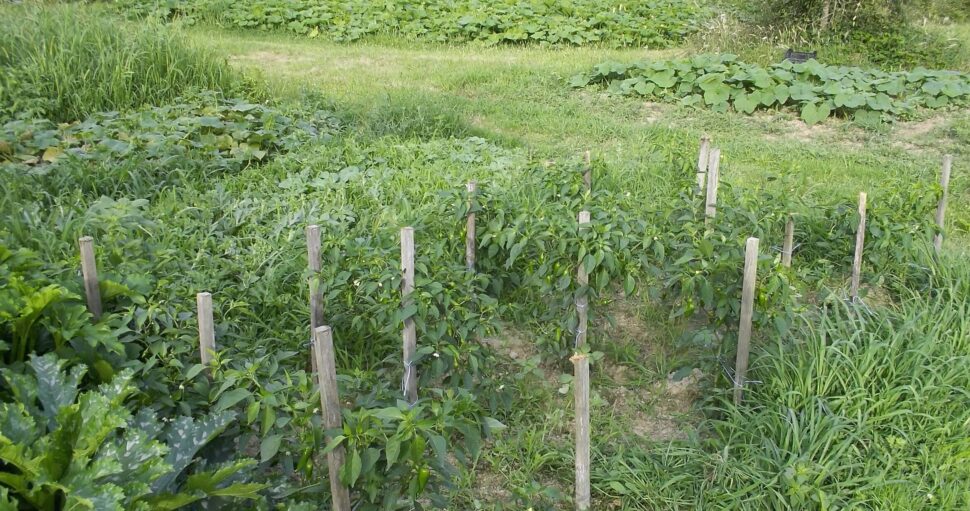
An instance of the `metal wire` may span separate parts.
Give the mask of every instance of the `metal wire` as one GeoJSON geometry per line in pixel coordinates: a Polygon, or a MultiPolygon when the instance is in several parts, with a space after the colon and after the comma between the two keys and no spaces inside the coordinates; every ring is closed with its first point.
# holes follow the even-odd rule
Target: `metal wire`
{"type": "MultiPolygon", "coordinates": [[[[721,365],[725,375],[732,383],[733,387],[739,387],[738,383],[735,377],[733,369],[729,368],[721,357],[716,358],[721,365]]],[[[755,380],[746,380],[745,383],[748,384],[753,384],[755,385],[764,383],[763,381],[755,380]]]]}
{"type": "MultiPolygon", "coordinates": [[[[782,253],[783,251],[783,246],[772,245],[771,248],[772,251],[782,253]]],[[[803,245],[801,243],[794,245],[792,248],[792,253],[793,253],[799,248],[803,245]]]]}
{"type": "MultiPolygon", "coordinates": [[[[578,323],[577,325],[574,340],[574,348],[578,349],[580,347],[579,342],[580,336],[586,334],[589,328],[582,328],[578,323]]],[[[585,312],[588,308],[588,304],[586,303],[581,304],[577,303],[576,306],[577,312],[585,312]]]]}

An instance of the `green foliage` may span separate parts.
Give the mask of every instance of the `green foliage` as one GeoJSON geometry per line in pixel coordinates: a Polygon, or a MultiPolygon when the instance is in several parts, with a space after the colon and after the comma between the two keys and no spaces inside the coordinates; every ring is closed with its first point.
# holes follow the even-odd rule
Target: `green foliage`
{"type": "Polygon", "coordinates": [[[923,251],[916,264],[929,265],[927,288],[912,287],[895,307],[869,310],[834,300],[826,302],[818,317],[803,317],[792,329],[791,335],[773,337],[753,352],[750,378],[755,381],[741,406],[734,405],[728,392],[708,401],[714,412],[703,426],[704,438],[673,445],[637,446],[627,449],[604,446],[603,462],[594,465],[594,486],[604,498],[620,498],[629,509],[691,508],[713,502],[730,509],[801,509],[866,508],[892,510],[964,509],[970,503],[964,482],[970,474],[965,460],[969,440],[959,426],[970,419],[968,404],[967,337],[961,334],[967,327],[967,263],[948,259],[940,263],[923,251]],[[755,498],[746,490],[761,487],[755,498]]]}
{"type": "MultiPolygon", "coordinates": [[[[587,192],[577,161],[547,162],[525,150],[504,148],[479,138],[439,139],[442,134],[464,134],[458,115],[437,109],[377,112],[365,137],[344,134],[326,113],[306,113],[213,96],[188,96],[175,105],[93,114],[87,121],[62,126],[26,117],[5,126],[4,190],[0,191],[1,237],[5,245],[19,247],[3,270],[21,279],[2,294],[3,342],[13,347],[18,332],[28,332],[7,372],[20,375],[23,358],[45,351],[98,369],[99,365],[46,338],[60,327],[48,316],[60,307],[71,307],[82,324],[107,335],[103,348],[109,371],[77,380],[78,394],[93,384],[125,377],[138,386],[117,409],[126,419],[114,435],[137,430],[167,453],[136,503],[155,510],[191,504],[212,509],[232,507],[223,496],[255,497],[254,509],[315,509],[330,497],[324,455],[339,444],[348,456],[337,477],[351,487],[356,509],[458,508],[448,498],[464,467],[477,467],[485,442],[517,411],[509,407],[529,382],[489,347],[501,318],[527,330],[542,354],[522,364],[526,371],[574,350],[577,297],[591,299],[591,348],[606,345],[601,304],[622,294],[653,298],[673,322],[693,325],[684,340],[705,359],[725,358],[733,347],[745,237],[763,238],[755,319],[765,337],[787,340],[801,327],[796,314],[811,307],[800,293],[842,281],[851,261],[855,205],[844,197],[795,197],[723,184],[717,218],[707,223],[692,187],[693,169],[675,143],[649,170],[664,178],[666,195],[646,198],[603,162],[594,161],[595,187],[587,192]],[[321,428],[319,396],[307,367],[308,285],[322,288],[326,321],[334,329],[343,428],[325,433],[321,428]],[[76,239],[81,234],[94,235],[106,303],[104,320],[92,326],[79,298],[76,239]],[[194,294],[203,289],[213,291],[218,354],[210,368],[199,364],[194,294]],[[418,325],[419,351],[409,363],[420,376],[419,400],[413,407],[401,403],[400,326],[409,317],[418,325]],[[417,290],[407,303],[400,300],[399,228],[409,225],[416,229],[417,290]],[[796,270],[782,268],[770,250],[790,213],[798,219],[796,270]],[[315,274],[306,271],[305,225],[321,225],[323,269],[315,274]],[[470,211],[478,214],[478,260],[474,272],[464,268],[464,218],[470,211]],[[29,297],[50,286],[63,296],[30,323],[29,297]],[[580,229],[574,215],[584,208],[592,213],[592,225],[580,229]],[[462,182],[479,179],[479,195],[466,198],[462,182]],[[590,276],[588,286],[575,279],[580,264],[590,276]]],[[[672,445],[662,454],[626,458],[611,445],[596,455],[611,461],[609,476],[597,474],[597,495],[652,499],[642,509],[676,508],[731,487],[728,502],[756,483],[772,489],[772,479],[725,473],[716,460],[739,432],[711,426],[708,447],[672,445]],[[653,489],[636,480],[644,474],[685,465],[698,470],[653,489]]],[[[939,187],[918,183],[910,187],[872,189],[865,274],[866,283],[885,283],[905,274],[906,285],[886,285],[893,300],[905,296],[907,286],[935,289],[911,264],[911,253],[933,233],[929,221],[939,187]]],[[[553,426],[533,437],[528,463],[566,473],[568,458],[556,451],[553,426]]],[[[517,506],[551,510],[561,494],[534,482],[510,489],[517,506]]],[[[813,482],[797,464],[790,475],[780,455],[757,470],[805,486],[813,482]]],[[[711,80],[700,94],[725,103],[735,99],[711,80]]],[[[769,501],[776,507],[812,504],[795,493],[769,501]]],[[[853,480],[821,489],[850,494],[860,487],[853,480]]],[[[678,75],[655,76],[654,86],[676,87],[678,75]]],[[[716,399],[713,417],[722,420],[735,412],[716,399]]],[[[83,330],[70,336],[73,342],[95,338],[83,330]]],[[[4,487],[0,502],[21,498],[4,487]]],[[[24,400],[3,394],[6,407],[24,400]]],[[[754,378],[772,377],[753,364],[754,378]]],[[[750,96],[735,107],[752,110],[750,96]]]]}
{"type": "Polygon", "coordinates": [[[222,0],[183,0],[159,2],[140,0],[120,0],[116,2],[127,13],[163,18],[181,18],[189,21],[212,20],[228,26],[266,30],[282,30],[312,37],[323,37],[338,41],[353,41],[373,35],[386,34],[419,40],[445,42],[479,41],[488,44],[517,44],[582,45],[602,43],[614,46],[667,47],[678,42],[695,30],[700,11],[694,3],[681,0],[656,0],[627,3],[612,0],[606,3],[587,0],[576,0],[568,3],[509,0],[486,2],[476,0],[401,2],[374,0],[252,0],[229,2],[222,0]]]}
{"type": "Polygon", "coordinates": [[[124,24],[116,21],[102,10],[74,5],[5,5],[0,8],[0,123],[17,116],[48,118],[55,122],[76,121],[96,112],[134,108],[149,104],[163,104],[194,88],[230,91],[237,87],[226,63],[186,44],[177,32],[151,24],[124,24]]]}
{"type": "Polygon", "coordinates": [[[858,30],[865,30],[875,25],[895,22],[901,24],[904,20],[903,6],[912,2],[912,0],[895,0],[891,1],[877,0],[858,0],[854,2],[839,2],[831,0],[798,0],[792,1],[766,0],[761,2],[752,3],[752,10],[756,10],[763,22],[775,25],[796,25],[809,26],[819,32],[858,30]]]}
{"type": "Polygon", "coordinates": [[[706,54],[683,59],[626,64],[607,62],[595,66],[593,70],[573,77],[569,83],[574,87],[606,86],[610,93],[639,96],[677,102],[687,105],[705,105],[718,111],[727,111],[730,106],[737,112],[751,113],[757,109],[791,107],[799,110],[802,119],[809,124],[817,123],[832,115],[855,118],[863,123],[912,115],[922,108],[932,109],[965,105],[970,101],[970,75],[949,71],[934,71],[918,68],[910,72],[889,72],[823,65],[813,60],[798,64],[785,61],[766,68],[741,62],[733,55],[712,55],[706,54]]]}
{"type": "Polygon", "coordinates": [[[177,103],[120,114],[116,112],[97,113],[80,122],[57,124],[45,119],[28,119],[11,121],[0,127],[0,159],[25,165],[54,164],[77,160],[108,162],[137,158],[146,163],[169,160],[178,157],[205,159],[210,168],[237,170],[247,164],[261,162],[273,153],[285,151],[300,144],[323,139],[336,129],[335,121],[322,112],[293,118],[275,108],[236,99],[224,99],[217,93],[207,92],[178,98],[177,103]]]}
{"type": "Polygon", "coordinates": [[[326,450],[339,446],[345,447],[347,460],[340,473],[341,482],[359,491],[364,510],[390,510],[411,508],[423,497],[429,497],[434,507],[447,508],[442,489],[451,488],[458,471],[452,464],[452,458],[464,463],[474,463],[480,454],[485,437],[505,428],[500,422],[483,416],[473,396],[463,390],[435,391],[435,400],[421,401],[412,407],[402,400],[390,406],[378,407],[382,392],[375,392],[367,397],[368,407],[345,411],[342,430],[330,432],[333,438],[326,450]],[[462,442],[452,442],[459,437],[462,442]]]}
{"type": "MultiPolygon", "coordinates": [[[[12,250],[0,243],[0,352],[6,352],[5,358],[7,363],[25,362],[28,355],[56,352],[63,357],[83,360],[98,371],[101,378],[110,379],[113,369],[124,360],[124,347],[110,331],[110,320],[97,324],[91,324],[91,317],[79,296],[46,276],[41,262],[36,255],[24,249],[12,250]]],[[[105,281],[106,299],[127,297],[138,301],[124,286],[105,281]]]]}
{"type": "Polygon", "coordinates": [[[197,421],[184,416],[163,427],[146,408],[134,416],[123,404],[135,390],[131,383],[132,373],[126,370],[96,389],[82,392],[79,385],[85,372],[81,365],[65,372],[65,362],[52,353],[42,357],[32,356],[29,363],[31,374],[18,373],[9,368],[1,369],[8,389],[0,403],[0,459],[3,463],[0,481],[20,509],[53,510],[57,509],[128,510],[177,509],[212,496],[252,498],[262,486],[255,484],[225,484],[230,476],[244,468],[249,462],[238,462],[212,471],[193,474],[183,486],[173,483],[195,458],[198,451],[233,419],[230,413],[197,421]]]}
{"type": "Polygon", "coordinates": [[[862,55],[870,62],[883,69],[911,69],[917,67],[925,67],[935,69],[957,69],[966,70],[969,48],[964,43],[918,26],[912,26],[905,23],[887,23],[879,26],[870,26],[863,30],[855,30],[847,33],[844,37],[832,39],[832,43],[841,53],[850,54],[856,53],[862,55]]]}

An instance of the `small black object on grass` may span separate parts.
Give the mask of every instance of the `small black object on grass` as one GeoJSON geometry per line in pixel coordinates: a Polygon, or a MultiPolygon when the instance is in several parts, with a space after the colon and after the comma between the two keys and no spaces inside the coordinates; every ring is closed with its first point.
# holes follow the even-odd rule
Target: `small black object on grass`
{"type": "Polygon", "coordinates": [[[788,60],[794,63],[802,63],[807,61],[811,59],[815,59],[817,55],[817,52],[797,52],[789,48],[786,52],[784,56],[784,60],[788,60]]]}

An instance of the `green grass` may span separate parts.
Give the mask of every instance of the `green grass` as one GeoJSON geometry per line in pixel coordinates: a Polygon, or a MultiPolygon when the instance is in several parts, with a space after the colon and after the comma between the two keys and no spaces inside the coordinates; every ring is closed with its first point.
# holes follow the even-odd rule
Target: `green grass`
{"type": "Polygon", "coordinates": [[[110,16],[106,10],[91,6],[65,5],[41,5],[32,2],[21,5],[0,6],[0,119],[27,111],[60,122],[79,120],[94,112],[129,109],[148,104],[164,104],[190,89],[212,89],[230,92],[238,81],[224,62],[185,42],[179,33],[165,26],[143,22],[136,24],[123,23],[110,16]]]}
{"type": "Polygon", "coordinates": [[[620,509],[823,509],[829,508],[902,510],[963,509],[969,504],[966,425],[970,417],[970,373],[966,372],[968,331],[966,292],[970,270],[964,261],[947,259],[942,265],[931,264],[932,297],[917,284],[896,307],[870,310],[833,303],[818,317],[807,317],[790,337],[763,340],[755,350],[750,377],[756,381],[741,407],[713,398],[715,413],[703,427],[707,432],[706,439],[678,444],[617,445],[601,441],[596,473],[603,504],[616,497],[624,502],[620,509]]]}

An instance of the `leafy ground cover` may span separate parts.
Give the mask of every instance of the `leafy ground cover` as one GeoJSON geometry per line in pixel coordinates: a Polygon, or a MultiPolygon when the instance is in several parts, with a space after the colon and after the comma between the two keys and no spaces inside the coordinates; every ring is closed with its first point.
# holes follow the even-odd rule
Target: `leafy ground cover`
{"type": "Polygon", "coordinates": [[[883,509],[960,509],[967,505],[965,300],[969,269],[962,262],[967,181],[955,172],[946,250],[940,259],[926,252],[937,197],[938,150],[954,149],[959,161],[968,124],[959,117],[926,134],[929,142],[885,126],[873,134],[847,125],[819,140],[789,138],[768,128],[791,117],[735,117],[678,106],[646,115],[642,101],[569,92],[561,79],[607,58],[630,57],[634,51],[520,49],[422,49],[325,43],[205,31],[193,32],[238,64],[262,67],[275,103],[217,93],[183,94],[176,102],[90,114],[62,125],[28,115],[5,124],[0,239],[0,349],[4,358],[0,439],[3,504],[44,509],[50,498],[105,508],[309,509],[325,506],[329,496],[317,391],[307,371],[308,278],[323,287],[327,320],[334,330],[345,427],[331,433],[349,452],[339,477],[352,488],[359,509],[568,509],[572,470],[570,378],[566,375],[575,327],[575,298],[587,292],[592,304],[594,491],[596,509],[758,509],[868,506],[883,509]],[[763,239],[752,377],[756,382],[744,407],[731,405],[722,364],[732,356],[743,240],[753,234],[763,239]],[[717,221],[706,225],[693,187],[698,135],[708,131],[725,151],[717,221]],[[864,307],[841,302],[853,242],[855,194],[862,187],[870,192],[864,307]],[[95,237],[106,314],[94,322],[84,307],[75,240],[85,234],[95,237]],[[421,399],[413,408],[401,402],[400,325],[409,316],[418,325],[421,399]],[[218,355],[211,370],[199,365],[194,293],[214,293],[218,355]],[[407,224],[417,230],[417,294],[412,307],[401,307],[398,230],[407,224]],[[668,393],[696,367],[702,381],[675,420],[662,418],[668,393]],[[797,216],[795,269],[782,268],[773,251],[789,213],[797,216]],[[323,272],[308,273],[303,228],[313,222],[323,227],[323,272]],[[464,214],[479,215],[479,258],[475,273],[464,269],[464,214]],[[579,148],[595,142],[593,190],[584,190],[579,148]],[[95,432],[71,422],[93,414],[110,421],[95,432]],[[66,452],[79,462],[65,473],[49,471],[66,452]],[[592,211],[593,227],[580,230],[574,216],[582,207],[592,211]],[[573,278],[578,264],[590,272],[589,287],[573,278]],[[31,474],[45,474],[47,484],[20,485],[31,474]],[[467,198],[463,183],[478,180],[478,196],[467,198]],[[20,439],[44,439],[32,445],[27,464],[20,439]],[[123,485],[117,473],[139,474],[123,485]]]}
{"type": "Polygon", "coordinates": [[[911,116],[919,110],[966,105],[970,95],[970,75],[949,71],[932,71],[920,68],[907,72],[889,72],[823,65],[814,60],[797,64],[785,61],[766,68],[741,62],[733,55],[698,55],[685,59],[624,64],[609,61],[599,64],[590,71],[571,77],[569,84],[574,87],[605,86],[610,93],[635,95],[658,100],[677,101],[685,105],[703,105],[719,111],[727,111],[730,106],[737,112],[749,114],[758,109],[787,106],[799,110],[801,118],[808,124],[815,124],[833,115],[852,118],[860,124],[869,125],[899,116],[911,116]]]}
{"type": "Polygon", "coordinates": [[[194,22],[200,20],[215,21],[226,26],[251,29],[287,31],[302,35],[342,41],[354,41],[374,35],[390,35],[419,40],[442,42],[480,41],[484,43],[571,45],[603,44],[618,46],[666,47],[681,41],[696,28],[701,11],[695,3],[682,0],[654,0],[642,2],[601,2],[582,0],[567,3],[508,0],[485,2],[474,0],[442,2],[428,1],[407,3],[361,0],[262,0],[235,2],[204,0],[181,0],[161,4],[139,0],[117,2],[127,13],[159,17],[164,19],[179,18],[194,22]]]}

